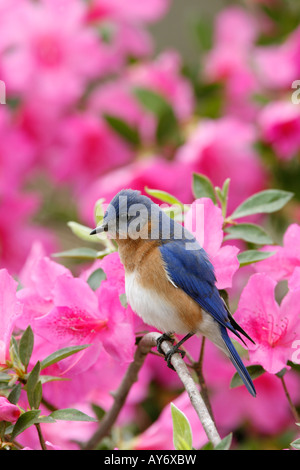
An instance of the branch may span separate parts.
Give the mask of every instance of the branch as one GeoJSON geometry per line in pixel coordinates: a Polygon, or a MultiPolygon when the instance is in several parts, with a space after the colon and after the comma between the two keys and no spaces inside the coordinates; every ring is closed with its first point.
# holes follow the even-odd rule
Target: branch
{"type": "MultiPolygon", "coordinates": [[[[138,380],[138,374],[144,362],[147,355],[156,344],[157,338],[162,334],[154,332],[145,335],[139,342],[135,353],[133,362],[129,366],[123,379],[118,389],[114,394],[114,402],[112,407],[106,414],[102,420],[99,428],[88,442],[84,445],[84,450],[94,450],[104,437],[108,435],[112,427],[116,421],[132,386],[138,380]]],[[[172,356],[171,362],[183,384],[189,396],[191,402],[201,422],[205,432],[210,442],[215,446],[221,441],[221,439],[195,383],[190,374],[187,367],[179,353],[177,353],[172,356]]],[[[164,341],[161,346],[165,354],[170,350],[172,346],[170,342],[164,341]]]]}

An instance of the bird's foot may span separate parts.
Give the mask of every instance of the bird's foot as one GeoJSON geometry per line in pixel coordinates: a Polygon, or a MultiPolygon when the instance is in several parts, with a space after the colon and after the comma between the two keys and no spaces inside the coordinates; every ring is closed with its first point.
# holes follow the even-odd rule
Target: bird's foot
{"type": "Polygon", "coordinates": [[[165,355],[164,351],[162,350],[161,345],[163,341],[169,341],[173,344],[174,343],[174,339],[172,338],[170,334],[163,333],[162,335],[158,337],[156,342],[157,344],[157,349],[160,354],[165,355]]]}
{"type": "Polygon", "coordinates": [[[180,354],[182,358],[184,358],[186,354],[186,352],[180,349],[178,345],[174,345],[165,355],[165,359],[167,362],[168,367],[172,369],[173,370],[175,370],[171,362],[171,360],[172,356],[176,353],[178,353],[180,354]]]}

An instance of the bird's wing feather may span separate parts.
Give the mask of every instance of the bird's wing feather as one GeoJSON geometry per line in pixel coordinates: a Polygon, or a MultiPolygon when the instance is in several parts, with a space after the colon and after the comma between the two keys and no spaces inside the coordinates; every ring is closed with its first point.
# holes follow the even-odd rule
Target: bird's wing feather
{"type": "Polygon", "coordinates": [[[179,287],[192,298],[221,325],[229,329],[240,337],[236,330],[230,323],[230,317],[218,290],[215,285],[216,281],[213,267],[205,251],[199,244],[197,250],[186,250],[184,240],[174,240],[171,242],[163,244],[159,248],[169,277],[175,285],[179,287]]]}

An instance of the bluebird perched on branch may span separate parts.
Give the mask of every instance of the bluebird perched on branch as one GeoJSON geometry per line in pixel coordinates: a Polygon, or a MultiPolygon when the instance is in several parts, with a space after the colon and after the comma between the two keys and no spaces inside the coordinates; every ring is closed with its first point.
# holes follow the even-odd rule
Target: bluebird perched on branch
{"type": "Polygon", "coordinates": [[[125,269],[125,283],[127,299],[133,310],[148,324],[153,326],[163,333],[158,340],[158,350],[162,353],[161,342],[166,339],[173,341],[170,335],[174,334],[185,335],[169,352],[165,357],[169,366],[172,355],[178,351],[183,357],[185,352],[178,348],[194,334],[201,334],[208,338],[229,357],[251,395],[256,396],[256,392],[250,376],[229,337],[228,329],[243,341],[241,334],[253,342],[244,330],[239,326],[230,313],[216,286],[216,280],[213,267],[207,254],[194,237],[184,226],[172,219],[149,198],[138,191],[129,189],[120,191],[111,201],[103,218],[102,225],[93,230],[91,234],[105,232],[117,242],[121,261],[125,269]]]}

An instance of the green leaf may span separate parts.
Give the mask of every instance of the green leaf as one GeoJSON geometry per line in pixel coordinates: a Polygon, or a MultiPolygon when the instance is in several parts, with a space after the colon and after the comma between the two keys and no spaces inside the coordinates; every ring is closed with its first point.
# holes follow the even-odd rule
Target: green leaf
{"type": "Polygon", "coordinates": [[[126,308],[128,307],[128,302],[127,298],[126,293],[122,293],[124,294],[120,294],[119,297],[120,302],[123,307],[126,308]]]}
{"type": "Polygon", "coordinates": [[[176,450],[192,450],[192,433],[190,424],[187,418],[184,413],[175,406],[174,403],[171,403],[171,410],[173,425],[173,440],[174,446],[176,450]]]}
{"type": "Polygon", "coordinates": [[[32,409],[35,409],[39,407],[39,399],[41,383],[38,387],[40,373],[41,369],[41,363],[38,361],[30,373],[27,380],[26,387],[27,395],[29,404],[32,409]]]}
{"type": "Polygon", "coordinates": [[[215,187],[215,192],[221,204],[222,210],[222,214],[224,219],[225,219],[227,211],[228,195],[230,182],[230,178],[227,178],[224,183],[222,189],[218,187],[215,187]]]}
{"type": "Polygon", "coordinates": [[[26,370],[30,360],[32,354],[34,343],[34,335],[32,330],[30,326],[28,326],[26,330],[24,332],[20,340],[19,347],[19,353],[20,359],[24,366],[25,366],[26,370]]]}
{"type": "Polygon", "coordinates": [[[105,120],[112,129],[120,136],[129,143],[137,147],[140,143],[140,137],[137,129],[131,126],[125,121],[119,117],[108,114],[104,114],[103,116],[105,120]]]}
{"type": "Polygon", "coordinates": [[[38,409],[40,405],[42,398],[42,384],[40,380],[39,380],[36,385],[34,389],[31,397],[31,401],[30,405],[32,409],[38,409]]]}
{"type": "Polygon", "coordinates": [[[61,257],[79,259],[88,260],[92,260],[97,259],[98,255],[98,251],[95,250],[90,248],[84,247],[80,247],[82,248],[77,248],[57,253],[52,254],[53,257],[61,257]]]}
{"type": "Polygon", "coordinates": [[[262,213],[271,213],[279,210],[293,197],[293,193],[281,190],[269,189],[271,190],[265,190],[253,195],[241,204],[233,213],[230,218],[235,219],[255,214],[262,213]]]}
{"type": "Polygon", "coordinates": [[[156,131],[156,137],[158,144],[162,145],[170,143],[174,144],[175,146],[179,146],[181,142],[181,137],[178,122],[173,110],[171,107],[165,109],[164,113],[159,116],[156,131]]]}
{"type": "Polygon", "coordinates": [[[21,433],[29,427],[34,424],[38,422],[38,418],[40,414],[40,410],[31,410],[22,414],[17,421],[14,426],[12,433],[12,439],[14,439],[21,433]]]}
{"type": "Polygon", "coordinates": [[[24,372],[25,372],[24,367],[22,363],[19,355],[19,351],[18,344],[14,336],[11,336],[9,350],[9,354],[12,362],[15,369],[18,369],[24,372]]]}
{"type": "Polygon", "coordinates": [[[8,383],[11,379],[11,376],[4,372],[0,372],[0,382],[8,383]]]}
{"type": "Polygon", "coordinates": [[[167,203],[171,205],[178,205],[182,208],[183,207],[183,203],[182,203],[174,196],[165,191],[161,190],[151,189],[147,187],[145,187],[145,192],[151,196],[163,202],[167,203]]]}
{"type": "Polygon", "coordinates": [[[285,375],[288,370],[286,367],[282,369],[277,373],[275,375],[280,378],[281,378],[285,375]]]}
{"type": "Polygon", "coordinates": [[[45,382],[46,383],[54,381],[68,381],[72,379],[66,377],[62,377],[46,375],[40,375],[40,379],[42,386],[45,382]]]}
{"type": "Polygon", "coordinates": [[[133,91],[135,96],[145,109],[154,114],[158,119],[157,123],[156,136],[157,142],[162,145],[166,143],[171,142],[177,145],[181,142],[180,131],[177,119],[171,106],[162,95],[159,94],[149,89],[136,87],[133,91]]]}
{"type": "Polygon", "coordinates": [[[229,450],[231,445],[232,439],[232,433],[226,436],[226,437],[222,439],[220,443],[219,443],[215,446],[214,450],[229,450]]]}
{"type": "Polygon", "coordinates": [[[257,262],[261,261],[268,258],[274,254],[274,252],[261,251],[255,250],[248,250],[238,254],[237,257],[239,261],[241,267],[257,262]]]}
{"type": "Polygon", "coordinates": [[[241,223],[241,224],[229,226],[224,229],[227,234],[224,238],[224,240],[241,239],[247,242],[264,245],[267,244],[272,244],[273,242],[269,235],[265,232],[263,228],[255,224],[247,223],[241,223]]]}
{"type": "Polygon", "coordinates": [[[106,411],[98,405],[96,404],[92,404],[92,408],[96,416],[99,421],[102,419],[103,419],[104,415],[105,415],[106,411]]]}
{"type": "Polygon", "coordinates": [[[49,415],[52,418],[56,420],[77,421],[83,421],[94,422],[98,420],[82,412],[78,410],[71,408],[65,408],[67,409],[62,409],[56,410],[49,415]]]}
{"type": "Polygon", "coordinates": [[[99,242],[96,236],[91,236],[90,233],[92,229],[91,228],[78,223],[73,221],[69,221],[67,224],[74,234],[75,235],[79,238],[84,241],[93,242],[99,242]]]}
{"type": "Polygon", "coordinates": [[[300,450],[300,439],[297,439],[293,441],[290,445],[295,449],[300,450]]]}
{"type": "MultiPolygon", "coordinates": [[[[262,366],[258,365],[251,365],[246,367],[247,370],[249,374],[252,379],[253,380],[257,378],[262,375],[265,371],[262,366]]],[[[244,384],[238,373],[236,372],[233,377],[231,381],[230,388],[235,388],[240,386],[244,384]]]]}
{"type": "Polygon", "coordinates": [[[59,350],[58,350],[45,358],[41,363],[41,369],[43,369],[66,358],[76,353],[85,349],[89,346],[87,343],[86,345],[72,346],[63,348],[59,350]]]}
{"type": "Polygon", "coordinates": [[[216,205],[216,197],[214,188],[210,180],[205,175],[194,173],[193,176],[192,188],[195,199],[198,199],[203,197],[207,197],[211,199],[216,205]]]}
{"type": "Polygon", "coordinates": [[[97,200],[95,204],[94,211],[95,225],[97,226],[101,224],[104,216],[105,210],[103,206],[104,202],[105,202],[105,198],[101,198],[97,200]]]}
{"type": "Polygon", "coordinates": [[[97,290],[100,286],[102,281],[105,280],[106,280],[106,275],[102,268],[98,268],[91,274],[87,280],[87,282],[93,291],[97,290]]]}
{"type": "Polygon", "coordinates": [[[18,402],[21,394],[22,387],[20,383],[16,384],[15,384],[8,396],[7,399],[8,397],[9,402],[15,405],[17,405],[18,402]]]}
{"type": "Polygon", "coordinates": [[[140,87],[137,87],[132,90],[134,94],[143,107],[158,117],[162,115],[170,106],[163,96],[149,89],[140,87]]]}

